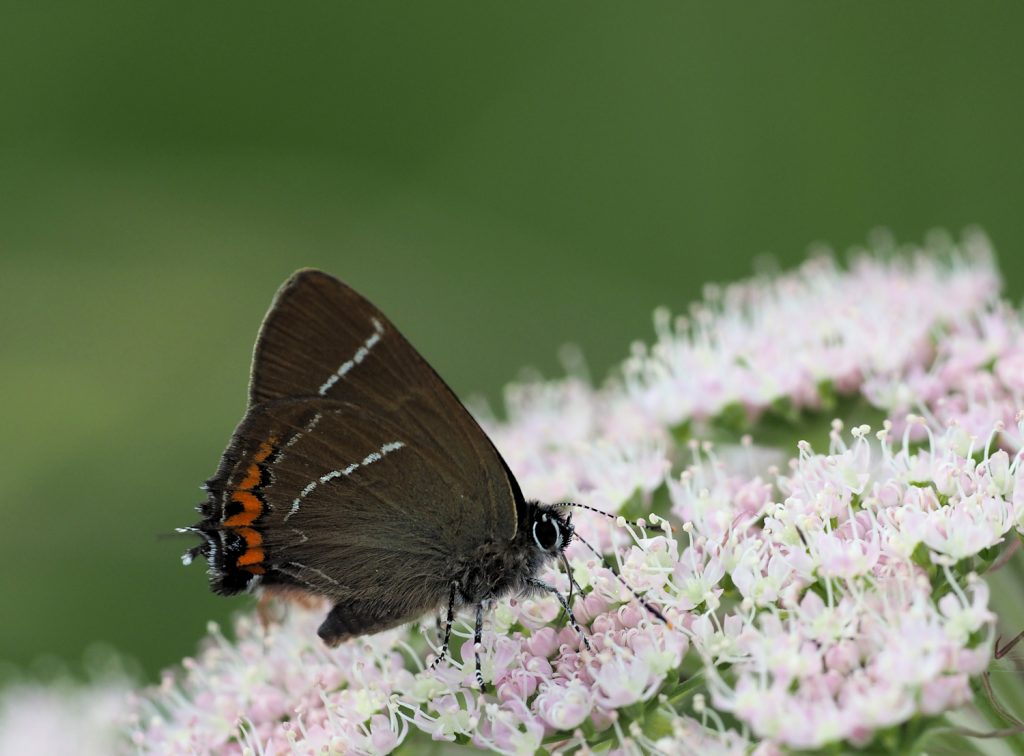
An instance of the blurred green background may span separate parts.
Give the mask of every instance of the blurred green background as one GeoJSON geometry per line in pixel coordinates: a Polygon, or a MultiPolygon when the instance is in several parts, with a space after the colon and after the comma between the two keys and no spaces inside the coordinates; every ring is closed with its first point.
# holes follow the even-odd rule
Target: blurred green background
{"type": "Polygon", "coordinates": [[[249,355],[258,325],[277,285],[297,266],[320,266],[345,279],[380,305],[460,393],[499,398],[501,386],[527,365],[556,374],[560,344],[577,342],[598,377],[627,352],[629,341],[650,336],[650,312],[659,303],[682,309],[707,282],[741,278],[764,252],[791,266],[819,239],[844,249],[884,224],[902,241],[919,241],[930,228],[981,224],[996,242],[1012,298],[1023,292],[1024,100],[1021,96],[1023,5],[1018,3],[886,2],[830,3],[144,3],[103,1],[85,4],[6,3],[0,28],[0,394],[4,406],[0,462],[0,658],[32,670],[47,656],[77,667],[88,645],[105,641],[138,660],[149,677],[193,650],[209,618],[224,619],[246,602],[209,595],[202,566],[180,567],[181,540],[156,537],[196,518],[192,509],[244,407],[249,355]]]}

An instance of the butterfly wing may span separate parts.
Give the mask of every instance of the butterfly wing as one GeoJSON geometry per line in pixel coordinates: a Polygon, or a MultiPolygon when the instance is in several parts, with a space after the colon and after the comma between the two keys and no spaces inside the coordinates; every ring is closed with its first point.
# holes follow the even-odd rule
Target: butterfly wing
{"type": "Polygon", "coordinates": [[[522,494],[497,450],[450,389],[375,307],[339,281],[316,271],[300,271],[282,287],[263,325],[255,350],[249,409],[236,431],[215,476],[207,483],[209,498],[199,509],[206,518],[193,529],[204,536],[204,544],[191,552],[207,556],[213,590],[230,595],[258,583],[308,591],[331,599],[345,621],[336,621],[331,640],[390,627],[435,607],[448,596],[452,568],[484,544],[513,538],[522,494]]]}
{"type": "Polygon", "coordinates": [[[249,391],[251,407],[269,401],[302,397],[338,399],[372,410],[376,416],[416,421],[411,404],[432,409],[430,436],[450,447],[449,459],[468,459],[481,461],[474,474],[484,529],[495,537],[511,541],[517,528],[516,504],[523,496],[505,461],[453,391],[375,305],[337,279],[319,270],[305,269],[294,273],[280,288],[261,327],[254,352],[249,391]]]}

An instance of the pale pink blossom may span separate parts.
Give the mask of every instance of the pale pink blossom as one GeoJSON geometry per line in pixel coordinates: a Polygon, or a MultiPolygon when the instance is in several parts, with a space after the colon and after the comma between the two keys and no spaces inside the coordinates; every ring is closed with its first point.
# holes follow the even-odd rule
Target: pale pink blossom
{"type": "MultiPolygon", "coordinates": [[[[480,645],[473,643],[472,617],[461,616],[454,626],[449,660],[432,670],[427,666],[437,646],[434,618],[326,650],[315,635],[325,607],[291,606],[281,620],[265,626],[248,614],[239,619],[231,642],[213,626],[200,652],[129,704],[131,747],[141,753],[385,753],[435,739],[511,753],[607,748],[610,753],[754,753],[771,756],[789,749],[869,747],[880,732],[937,718],[971,701],[971,681],[991,663],[996,618],[985,576],[972,573],[1024,527],[1024,477],[1020,463],[1024,338],[1017,311],[997,301],[999,281],[986,240],[973,232],[951,250],[948,243],[890,258],[860,254],[845,269],[828,258],[814,258],[794,273],[708,289],[706,298],[680,319],[658,310],[653,345],[639,345],[607,384],[596,388],[579,376],[519,384],[506,391],[508,420],[482,419],[529,498],[576,502],[644,519],[635,523],[574,511],[574,524],[604,559],[576,541],[566,552],[577,585],[572,608],[591,647],[588,651],[553,596],[512,597],[489,606],[480,645]],[[891,414],[879,427],[831,421],[832,401],[864,398],[891,414]],[[760,439],[768,421],[794,424],[792,438],[768,449],[760,439]],[[487,693],[475,689],[473,653],[480,653],[487,693]]],[[[556,564],[541,577],[568,594],[569,579],[556,564]]]]}
{"type": "Polygon", "coordinates": [[[544,685],[536,701],[537,711],[546,723],[557,730],[572,730],[586,720],[593,706],[593,695],[590,688],[580,680],[571,680],[563,684],[552,682],[544,685]]]}

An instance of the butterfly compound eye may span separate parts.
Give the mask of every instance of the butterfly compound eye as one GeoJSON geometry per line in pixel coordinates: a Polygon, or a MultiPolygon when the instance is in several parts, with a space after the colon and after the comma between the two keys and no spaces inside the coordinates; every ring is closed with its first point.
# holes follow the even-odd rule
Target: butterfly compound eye
{"type": "Polygon", "coordinates": [[[556,519],[551,518],[546,515],[543,515],[533,523],[533,537],[538,547],[545,551],[556,551],[561,545],[562,540],[560,528],[556,519]]]}

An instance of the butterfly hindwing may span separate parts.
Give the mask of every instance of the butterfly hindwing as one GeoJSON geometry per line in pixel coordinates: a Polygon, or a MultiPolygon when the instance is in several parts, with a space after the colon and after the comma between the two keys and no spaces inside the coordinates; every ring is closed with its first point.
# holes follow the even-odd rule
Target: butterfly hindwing
{"type": "Polygon", "coordinates": [[[211,496],[200,528],[217,547],[209,556],[215,591],[233,594],[258,576],[261,585],[293,587],[351,605],[347,622],[354,623],[357,614],[373,625],[402,622],[432,609],[447,596],[453,568],[493,535],[487,532],[480,500],[497,493],[486,488],[487,478],[475,471],[488,460],[457,458],[434,436],[429,407],[421,407],[411,398],[407,409],[418,420],[403,423],[346,402],[312,399],[269,402],[251,409],[238,428],[226,455],[224,468],[206,485],[211,496]],[[380,589],[386,575],[390,589],[380,589]]]}

